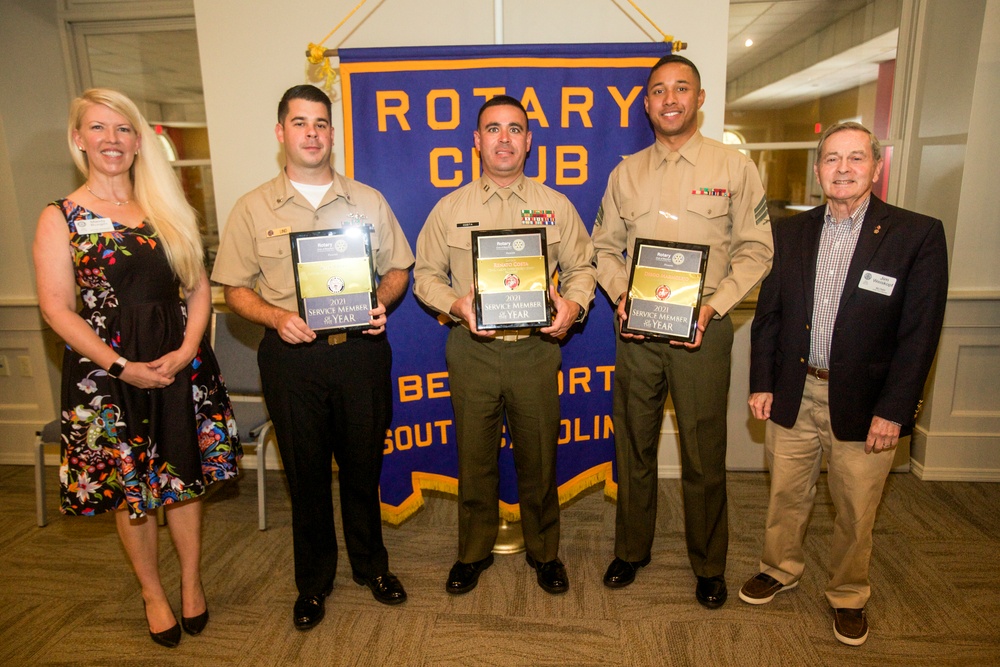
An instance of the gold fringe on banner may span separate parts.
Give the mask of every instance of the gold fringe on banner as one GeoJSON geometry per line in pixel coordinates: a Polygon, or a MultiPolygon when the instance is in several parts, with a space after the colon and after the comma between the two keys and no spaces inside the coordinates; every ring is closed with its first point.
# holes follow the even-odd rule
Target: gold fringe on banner
{"type": "Polygon", "coordinates": [[[307,59],[310,65],[319,67],[317,79],[323,81],[323,89],[333,98],[333,85],[339,76],[339,71],[330,64],[329,57],[330,51],[324,48],[323,44],[350,19],[353,14],[364,5],[367,0],[362,0],[318,43],[309,43],[306,53],[307,59]]]}

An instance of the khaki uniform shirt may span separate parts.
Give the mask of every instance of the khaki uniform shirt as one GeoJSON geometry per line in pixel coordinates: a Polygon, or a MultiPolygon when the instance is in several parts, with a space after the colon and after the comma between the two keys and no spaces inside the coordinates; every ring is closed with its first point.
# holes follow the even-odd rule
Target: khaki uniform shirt
{"type": "Polygon", "coordinates": [[[611,299],[615,300],[627,290],[636,238],[702,244],[710,247],[703,302],[713,307],[721,318],[739,303],[769,272],[773,253],[773,242],[763,186],[754,163],[741,153],[697,132],[678,152],[675,165],[668,165],[669,150],[658,142],[623,161],[611,173],[594,228],[593,238],[596,254],[598,280],[611,299]]]}
{"type": "Polygon", "coordinates": [[[294,312],[298,311],[289,233],[296,232],[330,230],[353,224],[371,225],[371,241],[376,273],[381,277],[393,269],[407,270],[413,265],[414,257],[402,229],[384,197],[375,189],[335,173],[333,182],[318,208],[314,208],[282,172],[277,177],[240,198],[232,210],[225,228],[212,274],[212,280],[223,285],[256,289],[267,303],[294,312]]]}
{"type": "Polygon", "coordinates": [[[592,265],[593,247],[584,225],[572,203],[562,194],[522,175],[510,187],[511,193],[508,203],[509,217],[504,219],[501,213],[503,202],[496,184],[485,176],[462,187],[441,199],[431,212],[417,240],[417,260],[414,271],[414,291],[417,297],[428,306],[455,319],[449,311],[455,301],[469,293],[473,282],[472,245],[471,231],[522,229],[528,231],[541,227],[545,228],[549,268],[554,273],[558,264],[561,297],[581,305],[581,315],[586,312],[593,297],[596,285],[595,271],[592,265]],[[554,224],[537,225],[550,211],[554,217],[554,224]]]}

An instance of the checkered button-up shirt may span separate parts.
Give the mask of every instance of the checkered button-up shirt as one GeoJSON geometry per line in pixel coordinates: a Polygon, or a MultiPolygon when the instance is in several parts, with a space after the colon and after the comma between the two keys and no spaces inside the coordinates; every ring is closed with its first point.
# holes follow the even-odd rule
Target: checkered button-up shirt
{"type": "Polygon", "coordinates": [[[816,269],[810,347],[809,365],[820,368],[829,368],[830,349],[833,331],[848,269],[859,237],[862,224],[870,202],[870,194],[848,218],[838,221],[832,216],[828,203],[821,233],[816,269]]]}

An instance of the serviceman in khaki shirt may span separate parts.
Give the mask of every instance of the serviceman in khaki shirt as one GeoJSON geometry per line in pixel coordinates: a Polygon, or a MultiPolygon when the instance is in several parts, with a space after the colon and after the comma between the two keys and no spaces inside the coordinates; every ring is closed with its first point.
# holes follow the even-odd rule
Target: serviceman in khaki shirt
{"type": "Polygon", "coordinates": [[[556,454],[560,416],[557,377],[561,362],[560,338],[584,316],[594,294],[593,246],[577,211],[565,196],[524,176],[523,167],[532,142],[526,112],[517,99],[501,95],[486,102],[480,110],[474,142],[482,157],[483,176],[441,199],[430,214],[418,238],[414,292],[427,306],[450,317],[453,324],[446,343],[446,358],[456,425],[459,469],[459,554],[446,583],[448,593],[466,593],[476,586],[480,573],[493,563],[492,551],[499,527],[498,462],[502,422],[506,414],[513,448],[528,565],[535,569],[538,584],[549,593],[564,593],[570,584],[564,567],[558,557],[559,507],[556,473],[556,454]],[[529,231],[540,226],[545,229],[550,271],[559,268],[559,289],[549,288],[554,318],[550,327],[499,332],[477,330],[473,296],[472,231],[513,229],[529,231]]]}
{"type": "Polygon", "coordinates": [[[227,304],[236,313],[267,328],[258,353],[265,402],[274,427],[291,494],[295,579],[299,594],[293,610],[294,626],[304,631],[323,620],[325,598],[331,592],[338,563],[332,499],[331,455],[337,459],[344,535],[354,581],[369,587],[376,600],[389,605],[406,601],[405,589],[389,569],[387,552],[382,537],[379,489],[385,434],[392,418],[391,349],[384,333],[388,308],[404,296],[414,255],[386,200],[376,190],[335,173],[330,163],[333,140],[329,97],[315,86],[301,85],[287,90],[279,105],[276,133],[284,152],[286,167],[276,178],[243,196],[235,205],[227,223],[213,271],[213,280],[224,285],[227,304]],[[378,282],[376,307],[370,311],[370,330],[319,337],[299,315],[292,262],[290,233],[368,225],[378,282]]]}
{"type": "Polygon", "coordinates": [[[651,69],[644,104],[655,133],[656,143],[621,162],[611,175],[593,231],[599,284],[617,305],[618,322],[626,322],[625,304],[635,238],[710,245],[706,280],[695,341],[682,344],[620,333],[617,342],[613,411],[618,481],[615,556],[604,577],[604,584],[615,589],[634,582],[636,570],[649,563],[655,527],[657,488],[657,455],[664,404],[670,390],[679,427],[687,550],[697,580],[696,599],[707,608],[719,608],[727,598],[725,578],[728,532],[725,472],[727,424],[726,418],[733,334],[729,313],[769,272],[773,247],[764,191],[755,165],[741,153],[700,135],[696,118],[705,98],[696,66],[681,55],[666,55],[651,69]]]}

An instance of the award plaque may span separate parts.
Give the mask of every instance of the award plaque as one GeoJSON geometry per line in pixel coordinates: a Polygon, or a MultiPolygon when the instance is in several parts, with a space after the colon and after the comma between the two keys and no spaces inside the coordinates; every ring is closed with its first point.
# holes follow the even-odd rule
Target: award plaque
{"type": "Polygon", "coordinates": [[[703,291],[710,246],[657,241],[639,238],[635,242],[632,271],[629,283],[625,308],[627,319],[621,331],[657,338],[693,342],[697,332],[696,324],[703,291]]]}
{"type": "Polygon", "coordinates": [[[550,326],[551,314],[548,296],[549,275],[547,262],[545,229],[529,231],[514,230],[476,231],[471,232],[472,242],[476,323],[479,330],[496,330],[550,326]]]}
{"type": "Polygon", "coordinates": [[[376,304],[376,285],[369,230],[364,226],[351,226],[333,230],[292,233],[290,237],[299,313],[308,326],[320,335],[345,331],[370,328],[370,311],[376,304]]]}

